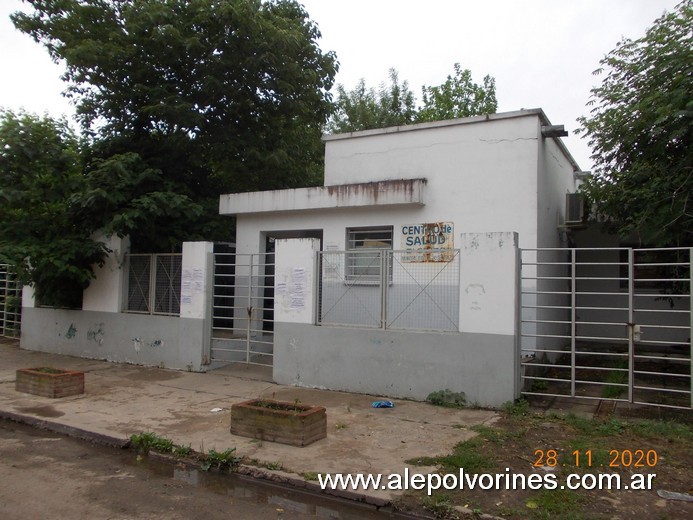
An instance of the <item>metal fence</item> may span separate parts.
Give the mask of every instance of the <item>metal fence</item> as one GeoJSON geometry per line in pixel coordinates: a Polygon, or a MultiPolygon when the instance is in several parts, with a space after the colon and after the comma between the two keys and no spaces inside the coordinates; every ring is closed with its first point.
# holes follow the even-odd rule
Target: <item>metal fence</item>
{"type": "Polygon", "coordinates": [[[459,250],[444,249],[421,252],[408,250],[400,251],[381,249],[365,249],[346,251],[319,251],[319,299],[317,317],[318,325],[345,325],[389,329],[459,331],[459,250]]]}
{"type": "Polygon", "coordinates": [[[7,264],[0,264],[0,337],[19,338],[20,334],[21,320],[21,305],[22,287],[18,282],[11,266],[7,264]]]}
{"type": "Polygon", "coordinates": [[[588,399],[603,399],[647,405],[688,409],[693,406],[691,349],[692,307],[691,280],[693,248],[645,249],[613,248],[591,249],[556,249],[522,250],[522,336],[524,393],[528,395],[578,397],[588,399]]]}
{"type": "Polygon", "coordinates": [[[137,313],[171,315],[180,315],[182,254],[130,254],[128,258],[128,278],[127,311],[137,313]]]}

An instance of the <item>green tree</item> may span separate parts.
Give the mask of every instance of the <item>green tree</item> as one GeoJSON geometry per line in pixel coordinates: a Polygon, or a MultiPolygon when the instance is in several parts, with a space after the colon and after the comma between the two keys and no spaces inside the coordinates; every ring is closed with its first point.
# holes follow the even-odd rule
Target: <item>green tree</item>
{"type": "Polygon", "coordinates": [[[323,53],[316,44],[321,34],[298,1],[285,0],[25,0],[34,7],[34,12],[13,14],[14,25],[45,46],[54,60],[66,63],[67,94],[76,102],[78,120],[93,141],[91,162],[137,153],[144,168],[160,172],[157,187],[150,184],[157,179],[150,177],[146,189],[177,193],[196,202],[204,215],[176,228],[165,225],[169,215],[163,212],[148,229],[133,229],[135,243],[153,243],[164,229],[177,239],[229,237],[228,220],[221,223],[218,217],[218,195],[224,192],[283,188],[320,183],[322,172],[322,130],[331,109],[330,93],[337,66],[333,53],[323,53]]]}
{"type": "Polygon", "coordinates": [[[455,76],[448,76],[445,82],[438,86],[422,86],[422,98],[423,104],[417,115],[417,122],[434,121],[466,117],[477,115],[494,114],[497,109],[497,103],[494,78],[488,75],[484,77],[482,85],[472,82],[472,72],[468,69],[463,70],[457,62],[454,66],[455,76]]]}
{"type": "Polygon", "coordinates": [[[92,265],[100,263],[105,252],[104,245],[89,238],[94,229],[90,220],[76,220],[72,199],[75,193],[81,192],[85,185],[77,139],[65,121],[57,121],[28,114],[3,111],[0,115],[0,255],[8,262],[16,266],[20,280],[24,283],[34,285],[38,300],[46,305],[77,306],[81,303],[81,290],[88,285],[92,275],[92,265]]]}
{"type": "Polygon", "coordinates": [[[337,133],[404,125],[414,122],[416,115],[415,97],[409,88],[407,81],[400,83],[397,71],[393,67],[389,72],[389,84],[382,83],[378,90],[366,86],[365,79],[360,80],[355,89],[348,91],[342,85],[338,85],[335,111],[328,127],[329,131],[337,133]]]}
{"type": "Polygon", "coordinates": [[[643,244],[689,246],[693,243],[693,143],[691,138],[693,107],[693,2],[686,0],[678,5],[674,12],[666,13],[656,20],[645,36],[636,40],[624,39],[600,61],[601,67],[594,73],[604,76],[602,83],[591,90],[590,115],[580,119],[582,133],[589,141],[595,166],[593,174],[582,186],[582,192],[595,208],[598,219],[604,222],[606,229],[624,237],[635,234],[643,244]]]}
{"type": "Polygon", "coordinates": [[[40,304],[63,307],[80,307],[82,292],[94,276],[93,267],[102,263],[108,251],[103,243],[95,239],[96,235],[111,234],[125,235],[137,230],[166,237],[174,233],[170,228],[154,229],[156,221],[165,222],[171,229],[201,217],[202,209],[186,196],[170,191],[161,191],[166,186],[160,171],[149,168],[137,154],[116,155],[104,160],[94,159],[86,172],[84,161],[88,154],[66,122],[20,112],[5,111],[0,113],[0,258],[16,266],[22,283],[34,286],[40,304]]]}
{"type": "Polygon", "coordinates": [[[480,86],[471,80],[471,71],[464,69],[458,63],[454,65],[455,76],[449,76],[445,82],[438,86],[422,86],[423,103],[419,108],[414,93],[410,90],[407,80],[400,83],[397,71],[390,68],[389,77],[389,84],[382,84],[378,90],[367,87],[364,79],[360,80],[355,89],[348,91],[342,85],[338,85],[337,92],[336,108],[328,126],[329,131],[339,133],[441,120],[495,113],[497,109],[497,104],[494,78],[487,75],[480,86]]]}

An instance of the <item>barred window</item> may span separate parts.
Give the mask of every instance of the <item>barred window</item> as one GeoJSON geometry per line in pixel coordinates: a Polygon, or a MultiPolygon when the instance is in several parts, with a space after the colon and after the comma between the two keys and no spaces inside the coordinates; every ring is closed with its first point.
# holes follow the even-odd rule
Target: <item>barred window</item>
{"type": "MultiPolygon", "coordinates": [[[[393,226],[380,227],[356,228],[347,228],[347,245],[346,280],[358,282],[379,282],[381,277],[382,250],[392,250],[393,226]]],[[[392,276],[392,258],[390,258],[389,280],[392,276]]]]}
{"type": "Polygon", "coordinates": [[[130,312],[152,314],[179,315],[180,311],[180,301],[182,258],[181,254],[133,254],[128,256],[128,289],[126,310],[130,312]]]}

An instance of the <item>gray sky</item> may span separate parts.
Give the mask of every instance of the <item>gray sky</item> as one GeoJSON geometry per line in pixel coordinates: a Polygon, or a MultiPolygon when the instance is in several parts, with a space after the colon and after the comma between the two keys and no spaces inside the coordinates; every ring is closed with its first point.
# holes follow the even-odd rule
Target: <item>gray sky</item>
{"type": "MultiPolygon", "coordinates": [[[[672,10],[679,0],[444,0],[302,0],[307,10],[322,32],[321,49],[336,51],[341,68],[336,80],[350,90],[361,77],[372,87],[386,81],[389,68],[394,67],[420,99],[420,86],[441,84],[457,62],[471,70],[475,81],[480,82],[487,73],[495,77],[500,112],[528,108],[543,108],[553,124],[564,124],[571,135],[563,140],[584,170],[592,167],[586,142],[573,134],[578,116],[586,114],[590,88],[602,81],[591,73],[598,67],[600,59],[613,48],[622,37],[639,38],[665,10],[672,10]]],[[[32,112],[71,116],[73,109],[61,95],[65,85],[60,81],[61,66],[52,63],[44,49],[29,37],[15,30],[8,17],[10,13],[22,8],[21,0],[0,0],[0,70],[4,71],[0,85],[0,106],[12,109],[24,108],[32,112]]]]}

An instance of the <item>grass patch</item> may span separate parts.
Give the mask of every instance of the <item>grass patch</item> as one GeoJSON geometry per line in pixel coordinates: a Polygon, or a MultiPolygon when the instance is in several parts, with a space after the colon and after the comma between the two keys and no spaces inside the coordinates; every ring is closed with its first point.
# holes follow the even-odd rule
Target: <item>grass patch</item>
{"type": "Polygon", "coordinates": [[[661,421],[647,420],[633,423],[629,425],[632,432],[637,435],[644,438],[665,439],[671,442],[682,441],[689,441],[693,440],[693,429],[688,425],[672,421],[661,421]]]}
{"type": "Polygon", "coordinates": [[[448,471],[455,471],[464,468],[466,472],[476,473],[493,468],[495,465],[493,458],[489,455],[482,453],[479,448],[487,441],[483,437],[479,436],[456,445],[451,454],[434,457],[424,457],[415,459],[411,459],[405,462],[413,465],[436,466],[448,471]]]}
{"type": "Polygon", "coordinates": [[[312,481],[318,481],[319,473],[317,472],[305,472],[301,475],[305,480],[312,481]]]}
{"type": "Polygon", "coordinates": [[[581,503],[586,499],[583,496],[570,490],[554,489],[556,490],[542,490],[530,497],[525,503],[526,507],[534,511],[536,516],[540,518],[565,518],[572,513],[575,514],[579,511],[581,503]]]}

